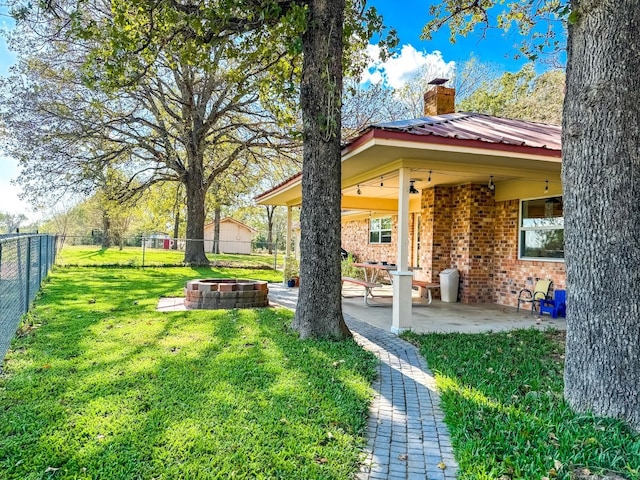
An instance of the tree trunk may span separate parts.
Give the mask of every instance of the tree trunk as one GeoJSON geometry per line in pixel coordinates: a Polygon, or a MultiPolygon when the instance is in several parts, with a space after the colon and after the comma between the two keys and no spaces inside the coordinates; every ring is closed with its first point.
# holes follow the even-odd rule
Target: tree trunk
{"type": "Polygon", "coordinates": [[[102,212],[103,229],[102,240],[102,248],[110,248],[112,243],[111,238],[111,223],[108,212],[106,210],[102,212]]]}
{"type": "Polygon", "coordinates": [[[308,2],[307,27],[302,39],[303,49],[303,69],[301,85],[301,106],[303,114],[303,128],[304,142],[302,186],[300,287],[299,296],[293,327],[303,337],[345,339],[350,333],[343,319],[341,299],[340,245],[341,223],[341,148],[340,144],[341,116],[343,20],[345,0],[312,0],[308,2]]]}
{"type": "Polygon", "coordinates": [[[221,206],[217,205],[214,210],[214,235],[212,252],[215,254],[219,254],[220,252],[219,248],[220,234],[221,206]]]}
{"type": "Polygon", "coordinates": [[[186,241],[184,263],[191,265],[209,265],[204,248],[205,199],[206,190],[203,186],[202,175],[190,175],[185,185],[187,201],[187,210],[186,241]]]}
{"type": "Polygon", "coordinates": [[[268,253],[271,254],[273,253],[273,222],[274,214],[276,206],[272,206],[266,205],[265,207],[267,211],[267,225],[268,223],[267,239],[268,253]]]}
{"type": "Polygon", "coordinates": [[[173,244],[171,247],[172,250],[177,250],[178,246],[179,228],[181,219],[180,218],[180,210],[181,188],[182,184],[178,183],[176,189],[176,194],[174,206],[174,217],[173,240],[173,244]]]}
{"type": "Polygon", "coordinates": [[[640,280],[640,211],[638,207],[640,163],[638,152],[640,141],[640,56],[634,47],[640,44],[640,11],[635,0],[621,0],[617,2],[595,2],[591,0],[572,0],[574,22],[569,22],[567,85],[563,122],[563,169],[568,312],[565,381],[565,396],[570,405],[579,412],[593,411],[596,415],[624,419],[636,430],[640,430],[640,307],[637,286],[640,280]]]}
{"type": "Polygon", "coordinates": [[[178,208],[175,212],[174,226],[173,231],[173,244],[171,247],[172,250],[177,250],[178,248],[179,224],[180,226],[180,212],[178,208]]]}

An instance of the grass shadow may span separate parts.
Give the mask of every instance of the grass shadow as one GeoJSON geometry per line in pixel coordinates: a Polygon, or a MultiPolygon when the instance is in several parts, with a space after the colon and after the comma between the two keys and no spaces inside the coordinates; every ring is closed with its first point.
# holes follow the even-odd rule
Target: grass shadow
{"type": "MultiPolygon", "coordinates": [[[[0,382],[0,408],[3,420],[0,426],[0,470],[5,478],[231,478],[347,478],[356,468],[369,391],[370,357],[353,343],[300,342],[289,330],[290,311],[271,309],[156,313],[157,297],[181,289],[186,276],[191,278],[194,269],[149,270],[58,269],[45,289],[33,313],[39,327],[15,341],[0,382]]],[[[199,274],[220,274],[214,269],[197,269],[199,274]]]]}

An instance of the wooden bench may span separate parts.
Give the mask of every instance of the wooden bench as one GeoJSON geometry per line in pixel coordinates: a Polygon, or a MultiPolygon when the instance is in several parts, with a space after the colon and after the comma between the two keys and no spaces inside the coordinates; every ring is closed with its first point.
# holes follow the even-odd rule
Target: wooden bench
{"type": "Polygon", "coordinates": [[[420,296],[424,296],[424,290],[426,290],[428,301],[427,305],[430,305],[432,301],[432,296],[431,289],[436,288],[440,288],[440,283],[432,283],[424,281],[413,279],[412,282],[412,286],[419,287],[420,291],[420,296]]]}
{"type": "Polygon", "coordinates": [[[374,288],[379,287],[382,285],[350,277],[342,277],[341,280],[342,284],[346,282],[352,283],[358,285],[363,286],[365,290],[364,295],[364,301],[366,305],[372,305],[368,301],[369,296],[373,297],[372,290],[374,288]]]}

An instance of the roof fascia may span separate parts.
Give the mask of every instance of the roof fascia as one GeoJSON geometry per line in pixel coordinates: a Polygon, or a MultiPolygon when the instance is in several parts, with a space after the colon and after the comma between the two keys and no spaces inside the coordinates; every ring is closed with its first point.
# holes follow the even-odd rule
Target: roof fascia
{"type": "Polygon", "coordinates": [[[492,155],[511,156],[516,155],[521,158],[538,158],[542,157],[561,158],[561,151],[556,149],[499,143],[495,143],[478,140],[462,139],[432,135],[420,135],[381,129],[372,129],[365,133],[347,146],[343,148],[342,153],[343,161],[362,150],[370,147],[369,142],[374,141],[376,145],[404,146],[408,148],[416,148],[416,143],[430,146],[432,150],[451,151],[458,151],[462,153],[488,154],[488,150],[492,155]]]}

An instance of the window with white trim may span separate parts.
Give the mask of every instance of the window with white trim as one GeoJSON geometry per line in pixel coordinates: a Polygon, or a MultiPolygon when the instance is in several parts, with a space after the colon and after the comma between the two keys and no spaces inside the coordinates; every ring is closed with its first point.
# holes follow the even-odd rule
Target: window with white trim
{"type": "Polygon", "coordinates": [[[382,243],[391,243],[391,238],[392,222],[391,217],[383,217],[381,218],[371,218],[370,220],[369,243],[373,243],[377,244],[382,243]]]}
{"type": "Polygon", "coordinates": [[[561,196],[551,197],[521,201],[520,218],[520,234],[519,257],[523,259],[564,260],[564,234],[563,201],[561,196]]]}

